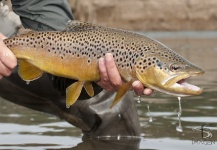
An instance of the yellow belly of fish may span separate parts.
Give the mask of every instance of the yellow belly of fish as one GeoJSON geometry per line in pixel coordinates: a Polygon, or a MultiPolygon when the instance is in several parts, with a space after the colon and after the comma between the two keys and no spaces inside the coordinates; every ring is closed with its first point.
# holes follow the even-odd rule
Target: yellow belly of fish
{"type": "Polygon", "coordinates": [[[88,63],[88,57],[74,57],[70,54],[66,55],[62,60],[59,54],[49,53],[48,51],[41,49],[30,48],[23,50],[22,50],[18,47],[14,47],[16,48],[11,48],[17,58],[23,59],[25,60],[34,66],[45,72],[58,76],[74,79],[81,81],[95,81],[100,79],[97,62],[97,59],[91,59],[91,63],[88,63]]]}

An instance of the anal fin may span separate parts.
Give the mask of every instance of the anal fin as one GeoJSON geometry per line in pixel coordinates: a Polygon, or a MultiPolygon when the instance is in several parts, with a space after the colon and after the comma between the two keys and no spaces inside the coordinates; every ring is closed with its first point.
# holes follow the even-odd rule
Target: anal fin
{"type": "Polygon", "coordinates": [[[84,83],[80,81],[76,82],[69,86],[66,90],[66,107],[68,108],[76,102],[80,94],[84,83]]]}
{"type": "Polygon", "coordinates": [[[44,72],[35,66],[31,64],[25,60],[23,59],[21,59],[20,58],[19,63],[18,73],[21,78],[26,81],[30,81],[35,80],[42,76],[43,73],[44,72]]]}
{"type": "Polygon", "coordinates": [[[91,83],[92,82],[85,82],[84,85],[84,87],[87,93],[90,97],[93,97],[94,96],[94,92],[93,87],[91,83]]]}
{"type": "Polygon", "coordinates": [[[125,83],[118,89],[118,90],[114,100],[113,101],[111,106],[109,107],[111,108],[120,101],[123,97],[129,90],[132,86],[132,81],[129,82],[125,83]]]}

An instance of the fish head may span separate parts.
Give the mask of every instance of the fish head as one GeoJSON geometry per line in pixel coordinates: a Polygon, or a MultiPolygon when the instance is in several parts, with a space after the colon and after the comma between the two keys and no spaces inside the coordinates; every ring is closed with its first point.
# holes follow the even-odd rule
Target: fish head
{"type": "Polygon", "coordinates": [[[151,88],[160,92],[179,97],[181,97],[193,95],[198,95],[202,93],[203,89],[187,82],[185,80],[193,76],[197,76],[203,74],[204,70],[198,67],[187,60],[168,48],[164,48],[160,51],[162,52],[153,51],[149,54],[145,53],[137,61],[135,67],[136,77],[142,82],[144,86],[151,88]]]}

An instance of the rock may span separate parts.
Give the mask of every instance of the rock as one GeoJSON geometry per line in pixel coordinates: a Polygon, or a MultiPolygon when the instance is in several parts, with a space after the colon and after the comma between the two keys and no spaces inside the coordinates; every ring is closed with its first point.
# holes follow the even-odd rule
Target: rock
{"type": "Polygon", "coordinates": [[[217,10],[216,12],[217,5],[217,0],[153,0],[68,0],[71,5],[76,19],[82,21],[86,21],[101,25],[119,28],[131,30],[194,30],[217,30],[217,10]]]}

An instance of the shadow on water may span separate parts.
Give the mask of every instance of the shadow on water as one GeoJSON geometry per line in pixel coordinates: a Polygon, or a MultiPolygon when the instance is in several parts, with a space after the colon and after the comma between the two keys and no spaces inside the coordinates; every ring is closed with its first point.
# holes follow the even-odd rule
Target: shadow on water
{"type": "Polygon", "coordinates": [[[183,56],[192,62],[203,68],[206,72],[203,76],[190,79],[193,84],[204,87],[204,92],[201,96],[188,97],[182,98],[181,102],[182,106],[181,123],[184,132],[178,132],[175,128],[179,125],[178,114],[179,108],[178,99],[164,94],[156,93],[149,97],[143,97],[140,103],[137,103],[138,112],[141,123],[142,133],[140,137],[100,137],[96,139],[91,139],[82,137],[82,133],[78,128],[74,127],[62,120],[50,115],[35,111],[13,104],[0,98],[0,103],[1,107],[0,112],[0,149],[65,149],[82,150],[86,149],[91,150],[106,149],[128,150],[159,149],[172,149],[194,149],[201,150],[206,148],[213,150],[217,148],[217,77],[217,58],[217,45],[216,47],[217,36],[217,32],[172,32],[161,34],[161,32],[156,33],[146,33],[150,36],[157,39],[183,56]],[[153,121],[149,123],[149,117],[152,117],[153,121]],[[150,113],[148,110],[149,106],[150,113]]]}

